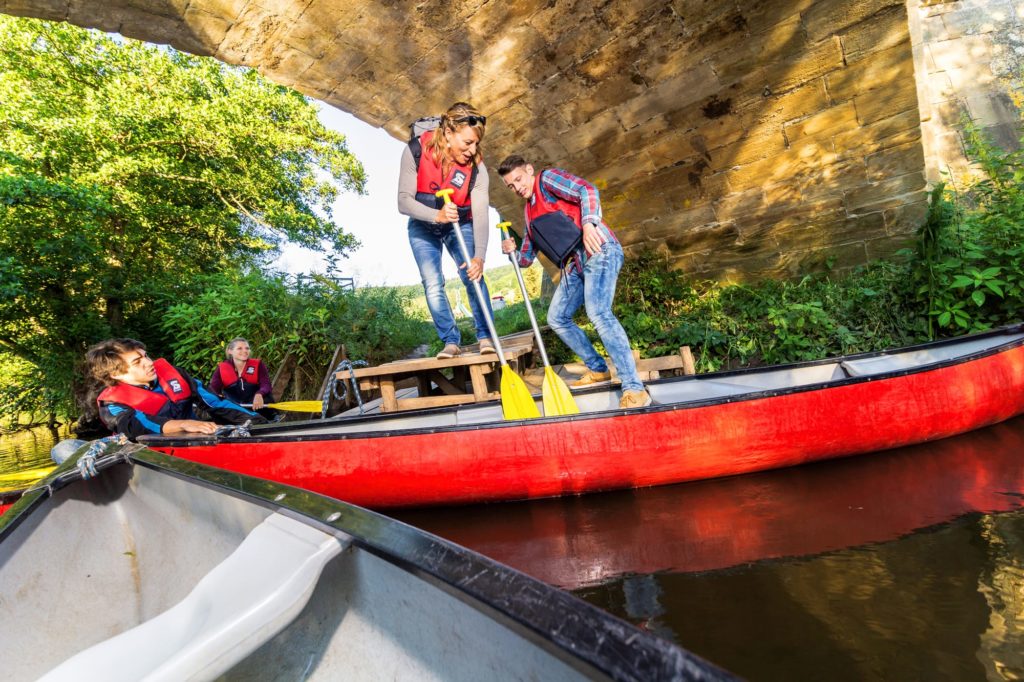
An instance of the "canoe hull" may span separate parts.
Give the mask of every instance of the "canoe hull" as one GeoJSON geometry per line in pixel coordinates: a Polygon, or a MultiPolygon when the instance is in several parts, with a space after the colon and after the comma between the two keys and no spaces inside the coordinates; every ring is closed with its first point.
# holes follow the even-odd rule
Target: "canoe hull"
{"type": "Polygon", "coordinates": [[[947,437],[1000,422],[1024,412],[1024,346],[1013,345],[999,352],[938,367],[877,378],[850,380],[827,386],[815,385],[696,404],[654,407],[634,412],[610,412],[559,418],[436,429],[293,438],[277,436],[187,446],[150,444],[156,449],[197,462],[304,488],[375,509],[535,498],[666,484],[721,477],[888,449],[947,437]]]}

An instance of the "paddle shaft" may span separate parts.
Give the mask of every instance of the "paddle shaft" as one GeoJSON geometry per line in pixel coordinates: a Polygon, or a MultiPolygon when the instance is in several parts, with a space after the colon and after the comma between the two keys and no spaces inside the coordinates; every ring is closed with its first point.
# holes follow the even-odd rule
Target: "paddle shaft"
{"type": "MultiPolygon", "coordinates": [[[[533,310],[531,302],[528,296],[525,282],[518,261],[518,259],[514,253],[509,253],[508,256],[513,266],[533,329],[541,356],[543,362],[546,367],[550,366],[546,350],[541,337],[541,332],[533,310]]],[[[501,229],[503,236],[506,240],[510,238],[506,225],[508,223],[500,223],[498,227],[501,229]]]]}
{"type": "MultiPolygon", "coordinates": [[[[471,280],[473,285],[481,308],[481,312],[485,319],[502,366],[507,366],[507,362],[490,313],[488,302],[484,296],[479,281],[471,280]]],[[[465,262],[465,266],[468,267],[471,259],[461,232],[461,227],[457,221],[452,221],[452,226],[465,262]]],[[[451,190],[441,190],[435,194],[443,197],[446,205],[451,203],[450,196],[451,190]]]]}

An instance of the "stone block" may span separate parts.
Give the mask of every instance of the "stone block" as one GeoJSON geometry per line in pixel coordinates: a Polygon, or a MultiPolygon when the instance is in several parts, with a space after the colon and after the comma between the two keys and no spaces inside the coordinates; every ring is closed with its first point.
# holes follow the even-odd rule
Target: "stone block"
{"type": "Polygon", "coordinates": [[[915,141],[895,147],[867,156],[865,162],[868,180],[873,182],[924,170],[924,156],[923,149],[919,141],[915,141]]]}
{"type": "Polygon", "coordinates": [[[848,65],[866,58],[873,52],[899,46],[910,47],[910,37],[906,9],[904,5],[894,5],[863,21],[844,29],[839,35],[845,59],[848,65]]]}
{"type": "Polygon", "coordinates": [[[572,125],[580,126],[585,124],[596,115],[607,109],[627,102],[647,88],[641,83],[637,84],[628,73],[601,80],[585,94],[566,104],[563,108],[563,114],[572,125]]]}
{"type": "Polygon", "coordinates": [[[889,235],[903,235],[914,234],[925,222],[929,207],[927,200],[905,204],[883,211],[886,231],[889,235]]]}
{"type": "Polygon", "coordinates": [[[1013,21],[1015,17],[1014,5],[1008,0],[986,0],[983,6],[972,7],[968,6],[958,11],[947,12],[941,16],[948,37],[954,38],[995,32],[1013,21]]]}
{"type": "Polygon", "coordinates": [[[572,153],[612,139],[623,132],[623,127],[614,111],[608,110],[596,116],[585,126],[580,126],[568,129],[559,135],[561,143],[572,153]]]}
{"type": "MultiPolygon", "coordinates": [[[[62,21],[67,17],[69,9],[69,0],[6,0],[3,10],[6,14],[14,16],[31,17],[53,21],[62,21]]],[[[91,23],[85,23],[81,25],[92,27],[96,25],[91,23]]]]}
{"type": "Polygon", "coordinates": [[[858,241],[847,244],[835,245],[799,252],[793,252],[784,245],[781,247],[787,251],[785,269],[789,276],[795,277],[814,272],[821,272],[826,270],[842,272],[850,270],[867,261],[867,250],[863,241],[858,241]]]}
{"type": "MultiPolygon", "coordinates": [[[[679,226],[671,236],[664,237],[666,244],[673,253],[683,255],[711,250],[719,251],[723,249],[736,248],[744,249],[744,246],[736,246],[739,235],[736,225],[732,223],[704,225],[695,225],[688,228],[683,224],[673,218],[673,222],[679,226]]],[[[748,249],[746,253],[756,253],[756,249],[748,249]]],[[[645,230],[650,234],[650,228],[645,224],[645,230]]]]}
{"type": "Polygon", "coordinates": [[[985,35],[967,36],[959,39],[930,44],[928,50],[935,65],[935,70],[941,71],[968,68],[975,64],[987,64],[992,61],[993,53],[991,39],[985,35]]]}
{"type": "Polygon", "coordinates": [[[925,43],[931,43],[950,39],[951,37],[946,29],[941,16],[935,16],[933,17],[924,17],[921,19],[922,35],[922,41],[925,43]]]}
{"type": "Polygon", "coordinates": [[[709,64],[701,64],[688,71],[659,83],[614,109],[623,126],[627,129],[634,127],[658,115],[712,95],[718,89],[718,80],[709,64]]]}
{"type": "Polygon", "coordinates": [[[918,111],[917,93],[915,85],[911,82],[884,91],[878,90],[859,95],[854,98],[858,121],[864,126],[902,112],[918,111]]]}
{"type": "Polygon", "coordinates": [[[885,10],[895,6],[902,6],[902,2],[898,0],[819,0],[803,14],[803,20],[807,30],[808,36],[812,41],[817,41],[840,32],[849,27],[872,17],[885,10]]]}
{"type": "Polygon", "coordinates": [[[826,78],[826,86],[829,97],[834,102],[840,102],[851,99],[858,94],[879,89],[889,89],[893,87],[914,88],[914,67],[910,45],[900,44],[894,47],[870,53],[858,62],[828,74],[826,78]]]}
{"type": "MultiPolygon", "coordinates": [[[[31,12],[26,15],[39,18],[53,20],[66,20],[77,25],[107,32],[119,32],[121,24],[132,11],[119,7],[108,7],[97,8],[95,4],[84,0],[65,1],[58,3],[42,2],[43,13],[39,14],[31,12]],[[56,6],[60,6],[60,15],[54,17],[56,6]]],[[[16,14],[8,8],[7,13],[16,14]]],[[[20,3],[10,3],[16,6],[20,3]]]]}
{"type": "Polygon", "coordinates": [[[799,185],[801,200],[808,202],[827,199],[841,199],[845,191],[849,189],[863,186],[868,182],[865,165],[861,158],[840,159],[831,164],[823,165],[819,170],[817,175],[799,185]]]}
{"type": "MultiPolygon", "coordinates": [[[[709,238],[712,232],[721,225],[716,220],[711,204],[703,204],[690,209],[678,211],[673,213],[660,215],[643,222],[643,229],[648,239],[655,240],[677,237],[682,234],[691,235],[700,231],[703,239],[709,238]]],[[[734,236],[738,236],[733,225],[731,229],[734,236]]]]}
{"type": "Polygon", "coordinates": [[[859,127],[856,109],[851,102],[844,102],[804,118],[784,124],[783,128],[785,139],[791,143],[805,138],[837,135],[859,127]]]}
{"type": "Polygon", "coordinates": [[[952,91],[948,97],[952,97],[953,93],[966,94],[979,91],[990,91],[997,78],[988,63],[974,63],[964,68],[950,69],[940,73],[948,79],[952,91]]]}
{"type": "Polygon", "coordinates": [[[713,172],[755,162],[782,153],[786,148],[785,138],[780,131],[767,131],[762,133],[746,136],[729,145],[719,148],[711,152],[709,167],[713,172]]]}
{"type": "Polygon", "coordinates": [[[855,214],[879,211],[920,200],[925,186],[923,170],[894,177],[847,191],[845,195],[847,210],[851,215],[855,214]]]}
{"type": "Polygon", "coordinates": [[[825,110],[830,104],[824,86],[824,80],[817,79],[784,94],[763,97],[754,117],[759,124],[778,125],[780,132],[784,123],[811,115],[817,112],[825,110]]]}
{"type": "Polygon", "coordinates": [[[966,98],[966,104],[972,119],[983,126],[993,126],[1001,124],[1017,124],[1020,120],[1020,113],[1015,106],[1012,100],[1004,92],[991,92],[972,96],[966,98]]]}
{"type": "Polygon", "coordinates": [[[727,195],[712,203],[716,220],[722,222],[735,219],[740,220],[748,216],[759,214],[766,209],[766,199],[764,191],[760,188],[752,188],[741,192],[727,195]]]}
{"type": "Polygon", "coordinates": [[[811,143],[799,149],[791,149],[781,154],[724,172],[730,191],[736,192],[773,183],[790,183],[799,185],[811,182],[820,175],[821,168],[835,161],[835,155],[824,149],[811,143]]]}
{"type": "Polygon", "coordinates": [[[956,90],[952,83],[948,72],[939,72],[932,74],[928,74],[926,83],[928,103],[931,104],[944,102],[952,98],[956,95],[956,90]]]}
{"type": "Polygon", "coordinates": [[[911,234],[904,234],[868,240],[864,243],[867,260],[888,259],[893,258],[899,250],[912,246],[914,242],[914,236],[911,234]]]}
{"type": "Polygon", "coordinates": [[[784,93],[838,70],[844,67],[842,48],[838,39],[826,39],[807,48],[788,59],[765,64],[764,80],[772,93],[784,93]]]}

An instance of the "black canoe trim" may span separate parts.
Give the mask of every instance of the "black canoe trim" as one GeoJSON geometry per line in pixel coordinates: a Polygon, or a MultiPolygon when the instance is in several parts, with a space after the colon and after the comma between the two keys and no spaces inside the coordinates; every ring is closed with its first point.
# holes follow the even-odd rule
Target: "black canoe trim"
{"type": "MultiPolygon", "coordinates": [[[[703,681],[734,680],[738,678],[691,653],[639,629],[571,595],[463,547],[383,515],[321,495],[285,485],[206,466],[129,444],[96,459],[97,471],[120,465],[138,465],[246,500],[333,534],[342,533],[352,538],[355,545],[437,587],[490,618],[496,619],[586,676],[605,675],[614,680],[629,681],[688,680],[703,681]]],[[[55,491],[83,480],[72,457],[0,517],[0,542],[55,491]]]]}
{"type": "MultiPolygon", "coordinates": [[[[527,420],[501,420],[460,425],[427,426],[404,429],[297,435],[290,435],[289,431],[301,429],[322,429],[327,431],[348,420],[313,420],[266,426],[255,426],[248,437],[223,437],[175,435],[142,435],[139,440],[149,446],[163,449],[224,444],[249,444],[295,442],[322,442],[336,440],[356,440],[414,435],[428,435],[478,430],[495,429],[550,423],[583,421],[658,412],[685,410],[835,388],[890,379],[942,369],[1004,352],[1024,344],[1024,337],[982,350],[938,362],[865,376],[852,377],[802,385],[748,392],[680,403],[655,404],[642,408],[606,410],[573,415],[544,417],[527,420]]],[[[704,380],[712,380],[823,365],[903,353],[957,344],[965,341],[1024,332],[1024,323],[990,331],[894,349],[809,361],[667,378],[649,382],[648,386],[704,380]]],[[[377,423],[433,414],[440,415],[456,411],[465,405],[407,411],[353,418],[365,423],[377,423]]],[[[575,393],[579,395],[608,389],[599,387],[575,393]]]]}

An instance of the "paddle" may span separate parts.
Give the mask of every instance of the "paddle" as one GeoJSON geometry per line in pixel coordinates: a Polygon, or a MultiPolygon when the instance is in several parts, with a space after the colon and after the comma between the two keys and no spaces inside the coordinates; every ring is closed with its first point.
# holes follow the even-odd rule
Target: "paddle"
{"type": "MultiPolygon", "coordinates": [[[[522,378],[515,374],[508,365],[489,311],[489,306],[478,281],[472,281],[474,288],[501,364],[500,392],[504,419],[523,419],[540,417],[539,410],[522,378]]],[[[467,268],[471,260],[462,235],[460,225],[456,221],[451,223],[467,268]]],[[[436,196],[443,197],[445,204],[451,203],[450,194],[455,190],[448,188],[435,192],[436,196]]]]}
{"type": "MultiPolygon", "coordinates": [[[[305,401],[291,401],[285,402],[265,403],[263,407],[271,408],[283,411],[308,412],[321,412],[323,406],[323,402],[318,400],[309,400],[305,401]]],[[[242,404],[241,406],[252,410],[252,404],[242,404]]]]}
{"type": "MultiPolygon", "coordinates": [[[[539,327],[532,306],[520,268],[518,260],[514,253],[509,253],[509,258],[512,263],[535,336],[545,369],[542,390],[544,412],[546,416],[579,414],[579,409],[568,387],[550,365],[539,327]]],[[[497,226],[506,240],[510,238],[507,227],[511,226],[511,222],[500,222],[497,226]]]]}

